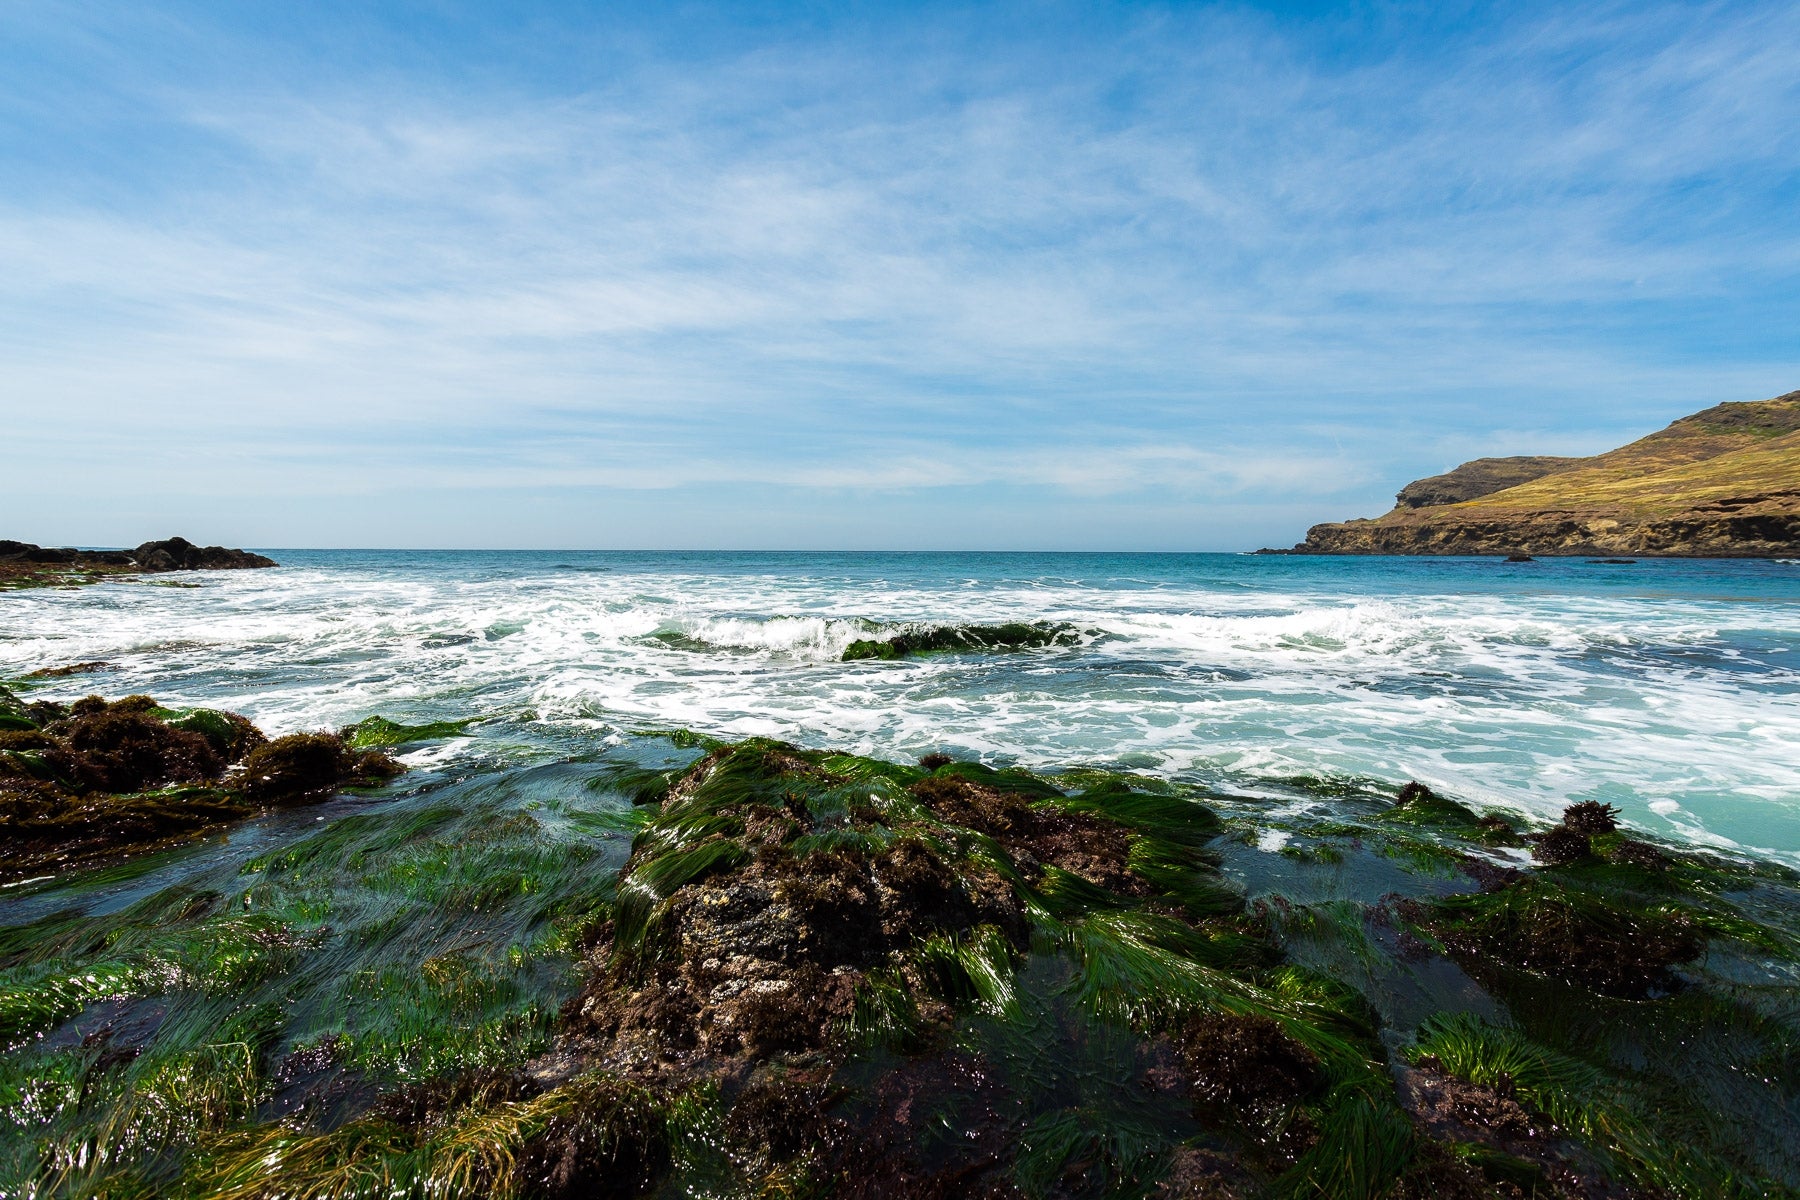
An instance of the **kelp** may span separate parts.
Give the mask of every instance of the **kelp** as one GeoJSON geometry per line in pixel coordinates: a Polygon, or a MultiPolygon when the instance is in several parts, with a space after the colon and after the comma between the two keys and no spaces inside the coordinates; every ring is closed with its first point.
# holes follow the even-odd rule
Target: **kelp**
{"type": "Polygon", "coordinates": [[[468,726],[474,723],[473,718],[424,723],[416,725],[398,723],[378,715],[372,715],[353,725],[345,727],[338,732],[344,743],[354,749],[391,748],[423,741],[447,739],[466,735],[468,726]]]}

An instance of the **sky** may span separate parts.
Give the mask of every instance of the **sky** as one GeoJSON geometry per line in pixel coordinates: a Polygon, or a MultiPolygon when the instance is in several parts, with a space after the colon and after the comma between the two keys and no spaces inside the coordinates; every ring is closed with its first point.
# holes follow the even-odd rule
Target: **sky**
{"type": "Polygon", "coordinates": [[[1578,5],[627,4],[406,2],[7,2],[0,26],[0,535],[47,544],[124,545],[171,535],[244,546],[1236,550],[1295,543],[1310,523],[1384,512],[1403,483],[1480,455],[1598,453],[1718,401],[1759,399],[1800,388],[1800,13],[1793,3],[1578,5]]]}

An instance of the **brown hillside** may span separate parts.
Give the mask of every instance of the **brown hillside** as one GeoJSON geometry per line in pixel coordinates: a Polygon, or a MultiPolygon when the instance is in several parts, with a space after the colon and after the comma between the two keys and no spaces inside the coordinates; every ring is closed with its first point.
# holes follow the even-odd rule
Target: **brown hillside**
{"type": "Polygon", "coordinates": [[[1314,526],[1294,553],[1403,554],[1607,554],[1750,557],[1800,555],[1800,391],[1765,401],[1725,403],[1676,421],[1664,429],[1615,450],[1585,459],[1482,459],[1403,489],[1396,509],[1380,518],[1314,526]],[[1508,463],[1513,474],[1530,477],[1507,484],[1508,463]]]}

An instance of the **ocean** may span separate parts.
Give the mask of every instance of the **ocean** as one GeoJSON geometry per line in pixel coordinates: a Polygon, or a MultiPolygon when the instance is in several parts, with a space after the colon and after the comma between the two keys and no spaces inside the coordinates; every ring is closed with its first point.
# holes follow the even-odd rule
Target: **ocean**
{"type": "Polygon", "coordinates": [[[240,710],[272,734],[347,724],[376,712],[401,722],[477,717],[469,735],[413,750],[406,761],[441,778],[533,768],[590,755],[643,729],[685,728],[725,739],[755,734],[906,762],[936,750],[1001,766],[1119,768],[1270,803],[1416,779],[1469,804],[1553,819],[1568,802],[1597,799],[1618,806],[1627,825],[1678,841],[1800,865],[1800,565],[1785,562],[1319,558],[1214,554],[549,552],[269,550],[281,569],[166,576],[0,596],[0,677],[87,660],[108,668],[56,681],[39,696],[153,694],[160,702],[240,710]],[[907,629],[1021,621],[1067,624],[1071,645],[842,663],[845,645],[907,629]]]}

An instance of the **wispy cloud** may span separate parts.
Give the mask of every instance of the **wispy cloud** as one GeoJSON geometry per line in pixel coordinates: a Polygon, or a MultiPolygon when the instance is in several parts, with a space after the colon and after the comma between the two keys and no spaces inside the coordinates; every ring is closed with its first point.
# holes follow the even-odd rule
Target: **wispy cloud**
{"type": "MultiPolygon", "coordinates": [[[[147,461],[214,463],[210,484],[285,494],[431,488],[449,492],[546,486],[685,492],[687,541],[701,545],[722,485],[855,493],[956,488],[964,503],[1018,506],[1017,489],[1049,489],[1094,505],[1151,494],[1195,505],[1316,495],[1323,516],[1376,501],[1453,450],[1610,440],[1706,403],[1784,391],[1799,377],[1800,241],[1786,199],[1800,176],[1800,17],[1787,5],[1490,11],[1457,25],[1304,27],[1229,9],[1168,11],[1080,23],[1074,10],[865,20],[803,35],[775,26],[693,48],[657,20],[625,31],[569,22],[531,50],[466,29],[425,64],[393,39],[391,60],[343,64],[306,39],[188,15],[27,4],[5,18],[72,105],[60,112],[27,72],[0,89],[0,166],[15,183],[0,201],[0,399],[31,458],[0,487],[30,496],[75,473],[95,507],[58,519],[102,522],[110,487],[144,487],[147,461]]],[[[1241,540],[1214,524],[1210,545],[1241,540]]]]}

